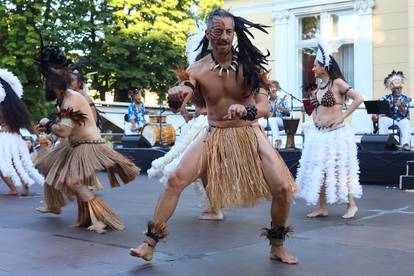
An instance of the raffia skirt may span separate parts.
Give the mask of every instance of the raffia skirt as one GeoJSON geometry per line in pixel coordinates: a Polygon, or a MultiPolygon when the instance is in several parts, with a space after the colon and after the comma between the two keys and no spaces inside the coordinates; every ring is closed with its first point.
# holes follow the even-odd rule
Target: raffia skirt
{"type": "Polygon", "coordinates": [[[264,177],[261,160],[259,154],[258,140],[253,126],[244,126],[246,127],[224,128],[210,127],[205,139],[203,157],[205,157],[208,183],[206,190],[212,209],[238,207],[254,207],[260,199],[270,198],[270,193],[264,177]]]}
{"type": "Polygon", "coordinates": [[[305,199],[308,204],[314,205],[318,203],[320,191],[324,182],[326,187],[326,196],[328,204],[339,203],[344,203],[348,202],[348,196],[351,195],[356,198],[360,198],[362,194],[362,188],[359,182],[359,166],[357,156],[357,148],[352,130],[348,125],[335,129],[317,129],[312,121],[303,124],[305,139],[304,147],[302,153],[296,179],[299,189],[299,196],[305,199]]]}
{"type": "MultiPolygon", "coordinates": [[[[45,184],[52,187],[56,190],[63,192],[71,199],[73,193],[66,187],[65,182],[68,177],[75,179],[80,183],[87,186],[95,185],[100,185],[96,178],[96,173],[103,170],[106,170],[110,181],[111,187],[116,187],[120,185],[116,177],[116,173],[125,184],[129,182],[139,175],[140,169],[129,160],[119,153],[110,148],[102,139],[97,141],[81,141],[74,144],[67,142],[63,142],[57,145],[40,159],[39,163],[45,175],[45,184]]],[[[98,186],[95,188],[101,188],[98,186]]]]}
{"type": "Polygon", "coordinates": [[[16,133],[0,132],[0,173],[5,177],[11,178],[15,186],[22,186],[23,183],[29,185],[36,184],[43,185],[44,179],[34,166],[26,143],[20,135],[16,133]]]}

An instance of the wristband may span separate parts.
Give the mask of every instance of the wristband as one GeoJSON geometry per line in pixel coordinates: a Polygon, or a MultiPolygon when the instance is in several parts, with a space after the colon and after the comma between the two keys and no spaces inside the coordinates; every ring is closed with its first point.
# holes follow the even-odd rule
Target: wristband
{"type": "Polygon", "coordinates": [[[245,106],[247,113],[245,116],[241,117],[242,120],[247,120],[252,121],[256,119],[257,113],[257,109],[255,105],[247,104],[249,105],[245,105],[245,106]]]}
{"type": "Polygon", "coordinates": [[[195,86],[189,81],[184,81],[182,85],[189,87],[194,91],[195,91],[195,86]]]}
{"type": "Polygon", "coordinates": [[[45,132],[48,134],[52,133],[51,132],[51,128],[53,124],[54,125],[56,122],[53,120],[49,120],[46,124],[45,126],[46,130],[45,132]]]}

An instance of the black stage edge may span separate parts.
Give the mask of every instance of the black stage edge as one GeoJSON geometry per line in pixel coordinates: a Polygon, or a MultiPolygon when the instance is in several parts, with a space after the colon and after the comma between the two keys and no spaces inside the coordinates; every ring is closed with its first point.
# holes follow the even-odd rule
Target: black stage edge
{"type": "MultiPolygon", "coordinates": [[[[359,150],[358,155],[360,166],[360,182],[363,184],[369,184],[391,186],[399,186],[399,176],[406,174],[406,162],[409,161],[414,160],[414,152],[394,151],[363,151],[359,150]]],[[[140,167],[143,174],[149,169],[153,160],[162,156],[170,149],[168,148],[155,148],[116,148],[117,151],[131,159],[136,165],[140,167]]],[[[287,164],[292,174],[296,176],[296,172],[301,154],[301,150],[285,150],[281,149],[279,153],[287,164]]]]}
{"type": "Polygon", "coordinates": [[[165,153],[169,151],[170,147],[164,147],[142,148],[126,148],[120,147],[122,148],[115,148],[115,150],[127,157],[134,162],[136,166],[138,166],[141,170],[141,174],[146,174],[148,169],[150,169],[152,161],[165,155],[165,153]]]}

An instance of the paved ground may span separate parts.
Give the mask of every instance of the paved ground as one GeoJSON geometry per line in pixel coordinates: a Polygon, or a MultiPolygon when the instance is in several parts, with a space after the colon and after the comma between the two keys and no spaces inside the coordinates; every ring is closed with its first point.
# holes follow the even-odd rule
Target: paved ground
{"type": "MultiPolygon", "coordinates": [[[[345,209],[344,205],[334,206],[331,210],[330,217],[321,219],[306,219],[305,214],[312,209],[298,199],[293,206],[289,222],[295,226],[296,231],[287,243],[287,247],[300,258],[300,264],[291,267],[268,259],[268,244],[259,237],[260,228],[269,224],[269,203],[264,203],[254,209],[234,209],[225,211],[226,220],[222,222],[199,221],[197,217],[201,210],[200,199],[191,188],[184,192],[178,208],[169,225],[170,236],[167,242],[160,244],[155,258],[151,264],[129,256],[128,249],[140,241],[147,220],[151,217],[154,205],[163,186],[156,181],[141,175],[137,181],[117,189],[106,189],[99,193],[118,213],[127,226],[123,232],[110,231],[102,236],[82,229],[69,227],[76,219],[75,203],[68,205],[61,216],[42,215],[35,212],[34,208],[42,202],[41,187],[34,187],[29,198],[0,196],[0,275],[227,275],[393,275],[414,275],[414,194],[378,186],[365,186],[364,198],[358,201],[361,211],[356,219],[346,221],[340,218],[345,209]]],[[[107,188],[107,183],[102,173],[101,178],[107,188]]],[[[0,189],[5,190],[5,186],[1,184],[0,189]]]]}

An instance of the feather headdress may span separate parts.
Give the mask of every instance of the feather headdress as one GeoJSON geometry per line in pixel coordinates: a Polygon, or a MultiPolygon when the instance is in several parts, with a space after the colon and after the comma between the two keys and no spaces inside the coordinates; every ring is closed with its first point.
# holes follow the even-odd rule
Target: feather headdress
{"type": "Polygon", "coordinates": [[[323,37],[319,37],[317,54],[316,55],[316,60],[323,64],[328,70],[331,64],[331,58],[330,56],[332,52],[331,48],[329,46],[326,41],[323,37]]]}
{"type": "Polygon", "coordinates": [[[6,88],[5,86],[9,85],[10,87],[18,97],[20,99],[22,98],[23,92],[23,88],[21,83],[17,77],[12,73],[6,69],[1,69],[0,67],[0,103],[3,102],[6,96],[6,88]]]}
{"type": "Polygon", "coordinates": [[[399,81],[403,84],[405,79],[405,77],[402,71],[397,71],[393,70],[384,80],[384,83],[385,87],[389,90],[391,90],[391,85],[394,81],[398,80],[399,81]]]}

